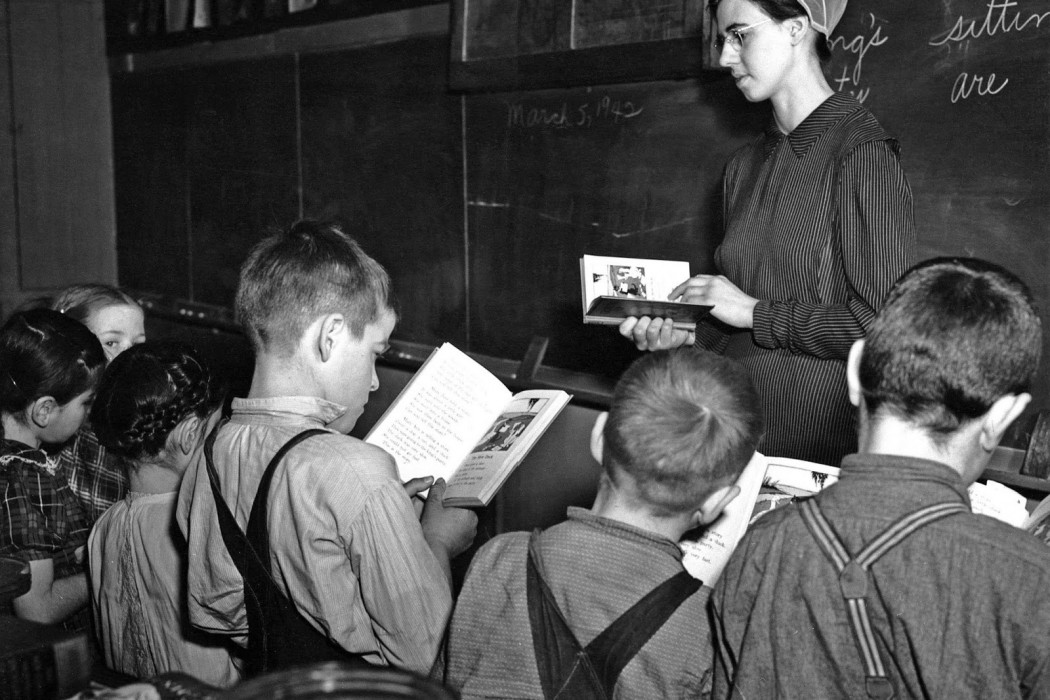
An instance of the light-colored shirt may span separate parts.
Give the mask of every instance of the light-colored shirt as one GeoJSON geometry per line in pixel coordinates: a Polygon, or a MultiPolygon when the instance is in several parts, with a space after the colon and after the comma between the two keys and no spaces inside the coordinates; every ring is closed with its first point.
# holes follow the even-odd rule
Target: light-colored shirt
{"type": "MultiPolygon", "coordinates": [[[[398,477],[394,461],[384,450],[334,432],[309,438],[288,453],[272,479],[267,510],[273,575],[278,585],[308,622],[339,646],[370,661],[423,672],[432,666],[452,606],[451,591],[442,569],[424,539],[420,523],[398,477]]],[[[221,428],[214,445],[214,461],[224,498],[239,525],[245,529],[262,474],[279,447],[303,430],[323,427],[344,412],[344,407],[311,396],[234,400],[231,420],[221,428]]],[[[200,628],[243,636],[247,630],[242,579],[229,555],[221,535],[203,456],[185,475],[179,497],[178,517],[189,544],[188,588],[190,621],[200,628]]]]}
{"type": "Polygon", "coordinates": [[[108,667],[139,678],[147,678],[170,671],[181,671],[212,685],[227,687],[236,682],[240,674],[222,640],[189,628],[185,607],[185,543],[174,528],[176,492],[153,494],[131,492],[107,510],[94,526],[88,542],[95,627],[108,667]]]}

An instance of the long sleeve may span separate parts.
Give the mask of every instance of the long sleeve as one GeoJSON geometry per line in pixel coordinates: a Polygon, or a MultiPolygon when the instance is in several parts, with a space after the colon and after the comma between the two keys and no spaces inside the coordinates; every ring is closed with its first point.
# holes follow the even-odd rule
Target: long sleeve
{"type": "Polygon", "coordinates": [[[909,266],[914,257],[915,241],[911,191],[895,153],[885,141],[872,141],[859,146],[844,158],[835,192],[838,206],[835,215],[838,240],[831,259],[821,260],[821,267],[841,265],[847,287],[847,298],[844,303],[824,304],[794,300],[760,300],[754,314],[754,337],[756,344],[768,348],[785,348],[824,359],[845,359],[853,342],[864,336],[892,284],[909,266]]]}

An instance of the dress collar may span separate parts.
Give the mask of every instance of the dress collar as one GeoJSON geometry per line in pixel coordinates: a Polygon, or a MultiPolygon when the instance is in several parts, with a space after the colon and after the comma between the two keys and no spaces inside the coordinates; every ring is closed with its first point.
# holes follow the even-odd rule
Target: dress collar
{"type": "Polygon", "coordinates": [[[808,115],[793,131],[786,135],[781,132],[772,117],[765,131],[764,144],[764,157],[768,159],[783,139],[787,138],[797,158],[803,158],[815,142],[829,129],[843,118],[861,107],[855,98],[845,93],[835,92],[808,115]]]}

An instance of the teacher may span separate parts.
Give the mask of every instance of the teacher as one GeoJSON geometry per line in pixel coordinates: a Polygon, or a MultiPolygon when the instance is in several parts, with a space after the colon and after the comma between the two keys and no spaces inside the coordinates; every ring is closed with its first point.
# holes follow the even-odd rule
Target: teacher
{"type": "Polygon", "coordinates": [[[720,275],[698,275],[680,284],[670,298],[713,306],[710,318],[697,326],[695,334],[676,329],[665,319],[629,318],[619,328],[641,350],[664,349],[694,342],[697,347],[721,352],[745,364],[762,399],[768,429],[760,450],[769,455],[791,457],[836,465],[843,455],[856,450],[856,416],[846,392],[845,361],[852,343],[864,336],[893,281],[913,262],[915,241],[911,190],[899,161],[899,145],[858,101],[831,89],[821,67],[831,58],[827,38],[843,14],[846,0],[711,0],[710,7],[717,25],[721,67],[728,68],[738,88],[750,102],[770,100],[773,116],[764,134],[731,156],[724,175],[725,235],[714,256],[720,275]]]}

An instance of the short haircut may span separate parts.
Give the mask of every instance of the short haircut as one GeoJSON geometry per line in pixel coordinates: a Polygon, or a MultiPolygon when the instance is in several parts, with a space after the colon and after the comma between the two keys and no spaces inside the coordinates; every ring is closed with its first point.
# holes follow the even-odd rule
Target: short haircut
{"type": "Polygon", "coordinates": [[[169,435],[181,421],[191,416],[206,417],[222,404],[222,393],[217,389],[207,366],[190,346],[177,342],[149,341],[130,348],[115,358],[106,370],[99,384],[91,414],[92,427],[101,444],[114,453],[132,460],[156,456],[164,446],[169,435]]]}
{"type": "Polygon", "coordinates": [[[335,224],[304,220],[294,224],[288,231],[265,238],[252,249],[241,269],[236,299],[237,315],[256,350],[290,356],[307,327],[320,316],[331,313],[343,313],[347,318],[352,335],[359,338],[368,324],[377,322],[384,310],[393,308],[389,276],[384,268],[364,252],[358,244],[335,224]]]}
{"type": "MultiPolygon", "coordinates": [[[[796,0],[747,0],[778,23],[797,17],[809,17],[805,7],[796,0]]],[[[819,31],[814,26],[813,31],[817,35],[815,45],[818,58],[822,66],[827,67],[832,58],[831,48],[827,35],[819,31]]],[[[717,21],[717,8],[722,0],[708,0],[708,9],[712,18],[717,21]]]]}
{"type": "Polygon", "coordinates": [[[49,304],[49,307],[83,323],[87,324],[93,315],[106,308],[117,306],[130,306],[141,308],[137,301],[132,297],[118,288],[102,284],[93,283],[72,285],[62,290],[49,304]]]}
{"type": "Polygon", "coordinates": [[[53,310],[40,308],[15,312],[0,328],[0,413],[11,415],[21,421],[25,410],[34,401],[45,396],[52,396],[59,405],[64,405],[95,386],[106,362],[102,347],[97,337],[82,323],[53,310]]]}
{"type": "Polygon", "coordinates": [[[710,493],[736,479],[749,461],[763,433],[764,424],[758,396],[744,367],[734,360],[690,347],[650,353],[635,361],[622,376],[615,389],[604,433],[603,467],[615,485],[622,472],[633,478],[638,497],[657,515],[677,514],[697,508],[710,493]]]}
{"type": "Polygon", "coordinates": [[[912,267],[897,281],[869,332],[860,361],[859,376],[866,409],[872,417],[881,410],[921,427],[934,439],[952,434],[965,422],[980,417],[1002,396],[1027,392],[1035,376],[1041,352],[1041,323],[1028,288],[1014,274],[992,263],[972,258],[935,258],[912,267]]]}

